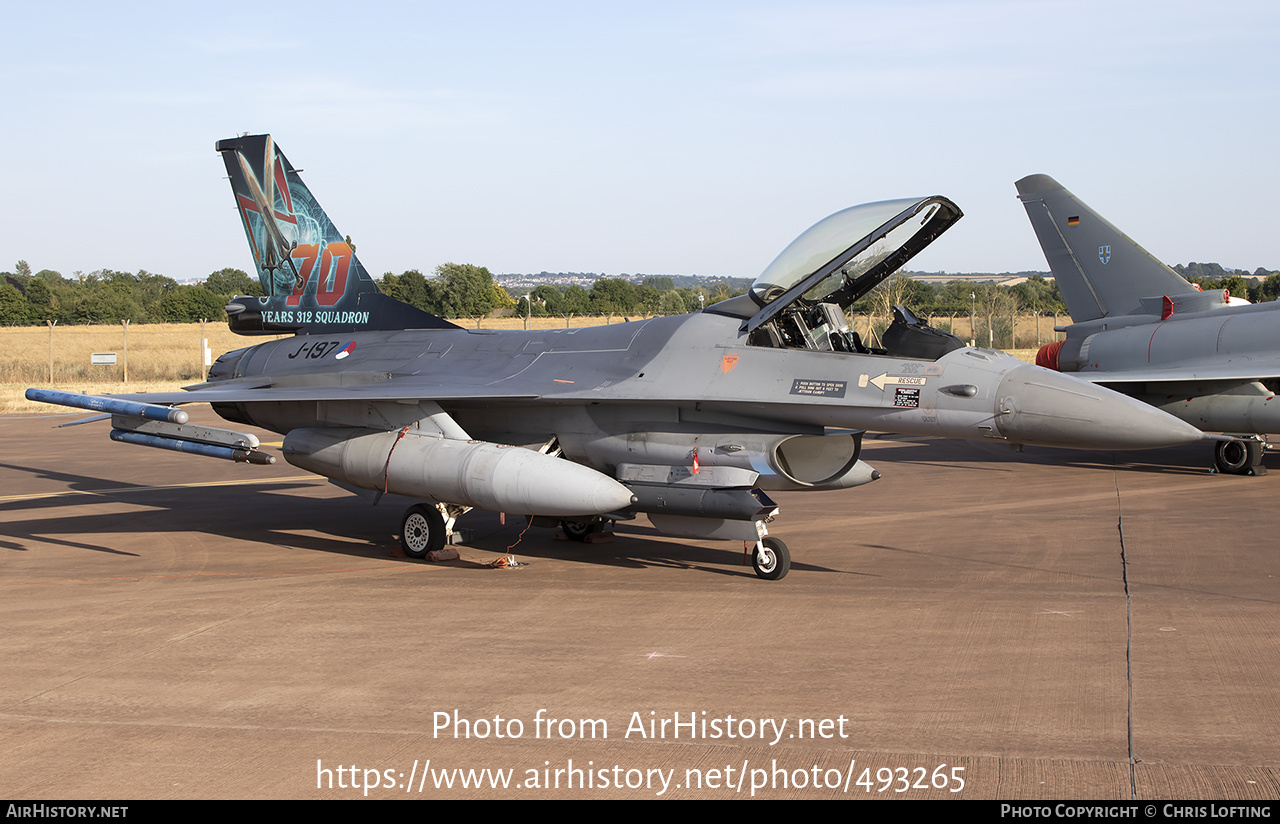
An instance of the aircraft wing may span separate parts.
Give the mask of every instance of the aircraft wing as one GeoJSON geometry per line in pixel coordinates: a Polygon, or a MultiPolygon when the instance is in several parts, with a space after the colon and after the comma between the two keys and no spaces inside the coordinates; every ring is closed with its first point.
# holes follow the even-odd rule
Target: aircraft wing
{"type": "Polygon", "coordinates": [[[1102,384],[1207,381],[1217,380],[1230,381],[1246,381],[1280,377],[1280,360],[1267,359],[1237,362],[1183,365],[1173,368],[1114,371],[1077,371],[1070,374],[1093,383],[1102,384]]]}
{"type": "Polygon", "coordinates": [[[242,403],[308,401],[384,401],[525,400],[538,399],[540,395],[533,393],[513,393],[482,385],[466,386],[454,381],[443,383],[425,382],[418,378],[403,378],[383,381],[376,384],[299,386],[254,385],[202,388],[189,391],[111,395],[117,399],[152,404],[175,405],[198,403],[242,403]]]}
{"type": "Polygon", "coordinates": [[[514,393],[489,386],[426,381],[420,376],[407,376],[370,382],[344,383],[360,374],[332,373],[328,375],[291,376],[297,384],[299,377],[308,378],[311,385],[276,385],[272,378],[251,378],[201,385],[185,391],[95,396],[57,390],[30,388],[25,395],[30,400],[89,410],[100,414],[73,423],[86,423],[110,417],[114,428],[110,434],[113,440],[238,461],[273,463],[274,457],[260,451],[257,437],[249,433],[194,424],[178,405],[196,403],[218,404],[310,402],[353,403],[363,411],[345,422],[351,426],[363,426],[380,421],[386,426],[401,426],[405,420],[390,421],[371,412],[376,405],[404,411],[410,420],[418,420],[424,413],[433,427],[450,437],[468,440],[470,436],[436,405],[436,401],[470,400],[497,401],[531,400],[540,397],[537,393],[514,393]]]}

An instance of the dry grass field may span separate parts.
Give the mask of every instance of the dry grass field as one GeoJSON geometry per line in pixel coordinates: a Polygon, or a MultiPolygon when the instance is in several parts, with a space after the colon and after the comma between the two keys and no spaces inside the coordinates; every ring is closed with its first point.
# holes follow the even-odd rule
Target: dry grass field
{"type": "MultiPolygon", "coordinates": [[[[131,324],[126,331],[120,326],[55,326],[51,333],[48,327],[0,327],[0,414],[35,414],[53,411],[53,407],[24,400],[24,390],[33,386],[101,394],[173,390],[203,380],[201,356],[201,324],[131,324]],[[89,359],[92,353],[116,352],[116,365],[92,365],[89,359]],[[125,375],[127,335],[127,382],[125,375]]],[[[227,351],[263,342],[265,338],[233,335],[223,322],[205,324],[205,333],[213,359],[227,351]]],[[[524,329],[524,318],[484,319],[478,327],[475,320],[457,321],[467,328],[524,329]]],[[[579,317],[568,319],[567,326],[582,327],[623,322],[623,316],[609,318],[579,317]]],[[[1036,338],[1033,318],[1019,318],[1019,342],[1034,343],[1036,338]]],[[[567,322],[561,318],[532,318],[529,329],[565,328],[567,322]]],[[[1042,340],[1054,339],[1050,319],[1040,320],[1042,340]]],[[[1035,348],[1011,350],[1023,360],[1034,361],[1035,348]]],[[[956,333],[964,337],[968,331],[966,318],[955,318],[956,333]]],[[[865,318],[856,321],[865,326],[865,318]]]]}

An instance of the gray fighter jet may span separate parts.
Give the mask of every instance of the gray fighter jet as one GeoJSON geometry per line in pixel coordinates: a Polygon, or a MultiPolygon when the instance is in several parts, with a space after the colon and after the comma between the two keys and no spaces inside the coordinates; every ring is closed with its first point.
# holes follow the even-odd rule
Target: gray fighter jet
{"type": "Polygon", "coordinates": [[[847,208],[817,223],[784,250],[745,294],[693,314],[579,329],[500,332],[464,329],[383,296],[269,135],[218,142],[267,298],[238,297],[227,308],[235,332],[291,335],[219,357],[206,382],[181,392],[99,397],[32,389],[28,398],[94,409],[112,417],[114,440],[260,463],[272,461],[250,433],[194,426],[177,404],[208,402],[222,418],[282,433],[285,460],[375,499],[388,492],[433,502],[412,506],[403,517],[402,543],[417,558],[443,546],[460,514],[473,507],[521,515],[578,539],[640,513],[669,535],[745,541],[759,577],[778,580],[790,569],[789,549],[764,526],[779,512],[769,494],[777,490],[831,490],[859,486],[880,476],[859,457],[864,429],[1064,447],[1139,448],[1191,442],[1203,438],[1195,428],[1129,398],[993,351],[967,348],[900,309],[880,348],[871,346],[847,325],[846,308],[962,217],[955,203],[936,195],[847,208]]]}
{"type": "Polygon", "coordinates": [[[1226,433],[1241,437],[1217,441],[1215,463],[1220,472],[1238,474],[1263,474],[1261,460],[1267,435],[1280,432],[1280,401],[1275,396],[1280,373],[1280,302],[1253,305],[1222,290],[1200,291],[1113,226],[1050,177],[1038,174],[1023,178],[1015,184],[1074,323],[1064,328],[1067,340],[1042,347],[1036,363],[1118,390],[1159,408],[1207,432],[1226,433]]]}

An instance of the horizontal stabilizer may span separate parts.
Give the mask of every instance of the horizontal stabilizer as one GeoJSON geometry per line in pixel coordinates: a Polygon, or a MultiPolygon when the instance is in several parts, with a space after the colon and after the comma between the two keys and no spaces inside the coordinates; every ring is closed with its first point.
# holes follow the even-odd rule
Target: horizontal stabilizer
{"type": "Polygon", "coordinates": [[[233,386],[224,389],[211,384],[207,389],[139,394],[128,398],[166,404],[283,402],[302,401],[417,401],[427,399],[442,401],[482,399],[489,402],[496,401],[533,400],[543,396],[535,393],[513,393],[482,385],[465,384],[460,382],[429,383],[411,376],[383,381],[377,384],[297,386],[250,388],[233,386]]]}

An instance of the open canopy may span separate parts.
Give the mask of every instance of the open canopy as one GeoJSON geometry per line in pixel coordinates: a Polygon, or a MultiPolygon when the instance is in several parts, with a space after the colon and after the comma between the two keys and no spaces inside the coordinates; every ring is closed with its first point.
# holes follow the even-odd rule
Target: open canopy
{"type": "Polygon", "coordinates": [[[878,202],[852,207],[826,217],[801,234],[769,265],[753,284],[749,295],[763,308],[747,323],[749,332],[799,300],[805,305],[833,303],[845,309],[912,258],[963,215],[958,206],[943,196],[931,196],[878,202]]]}

